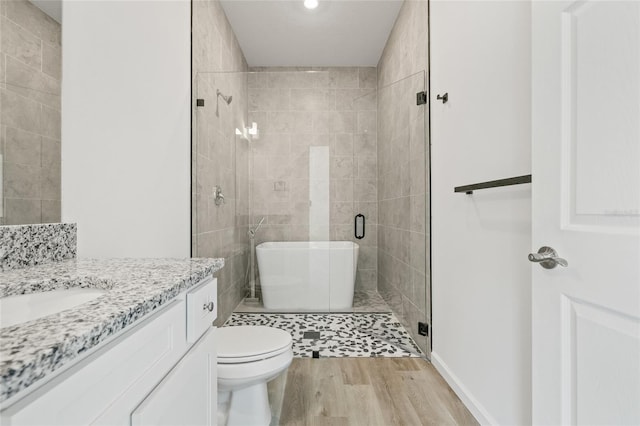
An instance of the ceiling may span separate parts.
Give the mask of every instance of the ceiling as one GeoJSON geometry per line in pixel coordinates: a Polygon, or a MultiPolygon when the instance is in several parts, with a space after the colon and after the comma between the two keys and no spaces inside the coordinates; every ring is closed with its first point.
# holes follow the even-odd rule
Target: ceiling
{"type": "Polygon", "coordinates": [[[305,9],[302,0],[222,0],[222,5],[248,62],[249,66],[376,66],[402,4],[402,0],[319,0],[319,6],[313,10],[305,9]]]}

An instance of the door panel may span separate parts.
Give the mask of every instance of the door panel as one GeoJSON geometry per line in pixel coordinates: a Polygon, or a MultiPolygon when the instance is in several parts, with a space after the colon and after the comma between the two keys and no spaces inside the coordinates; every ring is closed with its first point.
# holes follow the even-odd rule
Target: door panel
{"type": "Polygon", "coordinates": [[[533,424],[640,424],[640,313],[640,4],[636,2],[533,2],[533,243],[532,252],[545,245],[551,246],[569,263],[567,268],[544,269],[537,265],[532,266],[533,288],[533,424]]]}
{"type": "Polygon", "coordinates": [[[561,352],[564,371],[563,395],[565,416],[571,423],[584,424],[638,424],[638,401],[640,401],[640,365],[638,358],[640,351],[638,336],[638,319],[603,307],[563,295],[561,299],[562,313],[562,327],[563,345],[561,352]],[[609,349],[616,348],[615,352],[609,349]]]}
{"type": "Polygon", "coordinates": [[[592,2],[574,2],[562,14],[561,42],[562,92],[562,141],[567,174],[563,176],[563,188],[570,196],[562,197],[565,227],[575,228],[584,225],[589,228],[611,227],[625,233],[637,227],[640,207],[640,148],[637,142],[640,138],[640,70],[639,29],[640,5],[630,2],[606,3],[592,2]],[[603,38],[604,27],[607,33],[603,38]]]}

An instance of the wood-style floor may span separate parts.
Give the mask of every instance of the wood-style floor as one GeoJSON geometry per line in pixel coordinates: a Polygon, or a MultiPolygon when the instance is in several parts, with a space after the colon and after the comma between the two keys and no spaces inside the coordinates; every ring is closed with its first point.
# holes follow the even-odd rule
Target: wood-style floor
{"type": "Polygon", "coordinates": [[[438,425],[474,425],[479,424],[431,364],[421,359],[413,358],[332,358],[320,359],[296,358],[289,367],[279,423],[283,425],[438,425]]]}

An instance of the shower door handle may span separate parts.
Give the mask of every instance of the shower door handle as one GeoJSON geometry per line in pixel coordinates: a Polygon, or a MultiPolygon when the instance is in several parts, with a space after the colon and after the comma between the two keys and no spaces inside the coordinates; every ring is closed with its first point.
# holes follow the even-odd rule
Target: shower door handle
{"type": "Polygon", "coordinates": [[[542,246],[538,251],[538,253],[530,253],[528,256],[529,261],[536,263],[540,263],[540,265],[546,269],[552,269],[559,265],[564,267],[568,267],[568,262],[564,259],[557,256],[557,252],[552,248],[547,246],[542,246]]]}
{"type": "Polygon", "coordinates": [[[361,214],[359,214],[355,216],[354,225],[354,235],[356,239],[363,239],[365,235],[365,216],[361,214]]]}

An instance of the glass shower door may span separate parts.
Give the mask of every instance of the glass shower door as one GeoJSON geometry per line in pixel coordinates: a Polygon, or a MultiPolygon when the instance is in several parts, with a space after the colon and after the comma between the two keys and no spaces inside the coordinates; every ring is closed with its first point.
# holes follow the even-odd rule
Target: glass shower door
{"type": "MultiPolygon", "coordinates": [[[[419,323],[430,324],[429,183],[429,148],[427,132],[428,104],[420,104],[418,94],[426,91],[426,74],[421,71],[378,89],[378,128],[377,141],[378,165],[378,237],[377,241],[378,271],[378,291],[391,308],[398,319],[421,349],[429,356],[430,338],[420,334],[419,323]]],[[[403,336],[394,336],[393,327],[382,331],[391,339],[403,340],[403,336]]]]}

